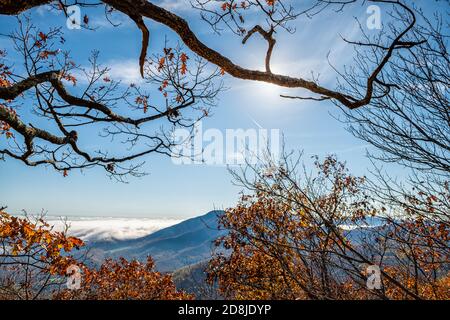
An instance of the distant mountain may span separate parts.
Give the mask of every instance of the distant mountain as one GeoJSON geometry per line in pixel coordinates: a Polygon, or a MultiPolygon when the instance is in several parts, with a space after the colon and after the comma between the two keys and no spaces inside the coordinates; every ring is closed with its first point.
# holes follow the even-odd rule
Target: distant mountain
{"type": "Polygon", "coordinates": [[[211,211],[205,215],[186,220],[175,225],[162,229],[147,236],[130,240],[117,240],[94,242],[89,242],[89,246],[95,250],[91,251],[100,258],[109,257],[113,258],[122,257],[129,259],[137,259],[143,261],[150,255],[154,260],[159,271],[172,271],[189,265],[193,265],[210,258],[213,247],[213,240],[227,232],[218,228],[218,216],[224,211],[211,211]]]}
{"type": "MultiPolygon", "coordinates": [[[[179,277],[179,282],[185,282],[186,274],[192,272],[196,273],[199,278],[204,277],[198,267],[210,259],[213,248],[213,241],[228,232],[225,230],[219,230],[218,225],[218,216],[224,213],[222,211],[212,211],[204,215],[186,220],[174,225],[165,228],[143,237],[133,239],[125,240],[116,239],[91,241],[87,243],[90,250],[91,263],[96,264],[101,263],[104,258],[114,258],[123,257],[127,259],[137,259],[144,262],[149,255],[155,260],[157,270],[164,272],[172,272],[177,271],[179,277]]],[[[346,231],[345,236],[351,241],[356,244],[360,243],[363,239],[367,240],[367,228],[379,227],[382,223],[380,219],[374,218],[368,221],[367,227],[360,227],[352,226],[350,221],[348,225],[342,226],[346,231]]]]}

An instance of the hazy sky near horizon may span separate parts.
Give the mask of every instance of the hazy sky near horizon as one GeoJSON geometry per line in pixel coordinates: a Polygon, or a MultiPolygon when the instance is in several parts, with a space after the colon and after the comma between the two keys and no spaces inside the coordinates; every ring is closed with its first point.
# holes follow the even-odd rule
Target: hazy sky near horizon
{"type": "MultiPolygon", "coordinates": [[[[83,172],[73,171],[67,178],[47,167],[30,168],[17,161],[10,159],[0,163],[0,205],[7,205],[9,213],[18,214],[22,209],[32,213],[47,211],[50,215],[179,218],[185,218],[203,214],[210,210],[225,208],[236,204],[241,188],[232,185],[230,176],[225,166],[189,165],[175,165],[170,158],[159,155],[150,155],[145,158],[145,170],[150,174],[141,178],[130,178],[128,185],[108,179],[103,170],[91,169],[83,172]]],[[[203,121],[203,128],[216,128],[220,130],[257,128],[257,124],[268,129],[279,129],[283,132],[288,149],[304,150],[306,161],[312,155],[337,154],[340,159],[346,160],[353,173],[363,174],[371,164],[365,156],[368,146],[346,131],[343,124],[335,119],[341,113],[332,103],[289,100],[280,98],[279,94],[298,94],[300,91],[291,91],[271,85],[239,80],[224,76],[225,85],[231,89],[222,93],[212,116],[203,121]]],[[[310,20],[304,17],[295,22],[297,31],[294,35],[279,34],[273,60],[273,72],[309,76],[311,71],[320,74],[321,84],[333,86],[336,75],[327,62],[327,57],[339,67],[351,63],[354,50],[342,41],[341,36],[358,40],[359,30],[354,16],[365,22],[367,5],[357,5],[342,13],[335,13],[329,10],[310,20]]],[[[140,83],[138,64],[141,40],[139,30],[124,16],[116,15],[115,20],[123,23],[117,28],[107,23],[102,11],[83,8],[82,13],[90,16],[90,26],[98,26],[97,31],[65,29],[66,46],[70,48],[78,63],[87,63],[88,56],[94,50],[100,50],[100,61],[111,68],[111,77],[127,83],[140,83]]],[[[186,1],[164,0],[158,2],[186,18],[200,39],[244,66],[262,69],[266,43],[255,36],[245,47],[240,43],[241,39],[228,32],[218,35],[213,34],[205,22],[201,21],[198,12],[190,8],[186,1]]],[[[165,27],[150,21],[146,21],[151,33],[149,53],[160,52],[166,37],[173,45],[179,41],[175,34],[165,27]]],[[[44,8],[30,10],[33,23],[44,30],[50,26],[65,25],[65,18],[44,8]]],[[[1,16],[0,24],[1,33],[8,33],[17,27],[15,18],[1,16]]],[[[0,47],[13,54],[10,40],[1,36],[0,47]]],[[[11,62],[18,65],[20,61],[11,56],[11,62]]]]}

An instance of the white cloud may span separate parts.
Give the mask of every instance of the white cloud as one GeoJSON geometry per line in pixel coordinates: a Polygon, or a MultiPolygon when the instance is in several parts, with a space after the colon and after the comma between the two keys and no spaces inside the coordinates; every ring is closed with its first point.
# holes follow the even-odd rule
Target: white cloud
{"type": "Polygon", "coordinates": [[[170,11],[182,11],[187,10],[192,8],[191,4],[189,0],[162,0],[157,4],[160,6],[170,11]]]}
{"type": "Polygon", "coordinates": [[[93,28],[99,28],[99,30],[104,29],[109,29],[117,27],[126,27],[133,26],[134,24],[131,19],[127,16],[123,14],[119,13],[121,14],[113,14],[115,15],[109,17],[109,19],[103,14],[98,15],[93,17],[89,23],[89,26],[93,28]]]}
{"type": "MultiPolygon", "coordinates": [[[[145,80],[141,77],[139,64],[138,58],[139,57],[121,60],[115,59],[102,62],[100,67],[109,69],[107,75],[111,80],[118,81],[127,86],[131,84],[140,85],[144,84],[145,80]]],[[[86,85],[89,83],[89,79],[82,70],[78,69],[70,73],[77,79],[77,83],[84,85],[86,85]]],[[[87,64],[81,67],[90,75],[91,70],[91,66],[87,64]]],[[[71,82],[64,80],[70,87],[71,82]]]]}
{"type": "MultiPolygon", "coordinates": [[[[134,218],[114,218],[92,217],[70,217],[67,221],[70,226],[69,230],[69,234],[88,241],[119,239],[117,240],[133,239],[145,236],[162,229],[181,222],[181,220],[173,219],[134,218]]],[[[63,220],[59,218],[47,216],[46,219],[49,224],[54,226],[54,230],[61,231],[64,226],[63,220]]]]}
{"type": "Polygon", "coordinates": [[[138,58],[133,59],[121,60],[111,60],[105,64],[110,70],[109,74],[110,78],[117,81],[120,80],[124,84],[128,85],[132,83],[137,84],[142,84],[144,80],[142,78],[140,74],[139,67],[138,58]]]}
{"type": "Polygon", "coordinates": [[[54,8],[50,5],[43,5],[45,6],[40,6],[35,9],[38,15],[42,17],[46,16],[47,14],[51,14],[55,16],[62,14],[60,13],[62,12],[58,10],[54,10],[54,8]]]}

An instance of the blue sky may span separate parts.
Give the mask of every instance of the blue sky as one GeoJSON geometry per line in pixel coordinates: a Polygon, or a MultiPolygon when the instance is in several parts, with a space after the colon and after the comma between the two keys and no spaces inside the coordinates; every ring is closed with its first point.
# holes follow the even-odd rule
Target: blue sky
{"type": "MultiPolygon", "coordinates": [[[[128,184],[119,183],[109,179],[101,169],[91,169],[84,172],[73,172],[66,178],[46,167],[30,168],[10,159],[0,164],[0,205],[8,205],[10,213],[18,214],[23,209],[32,214],[44,210],[52,215],[155,217],[185,218],[202,214],[213,209],[230,207],[236,203],[240,189],[231,184],[231,178],[225,167],[198,165],[175,166],[169,158],[157,155],[151,155],[145,158],[145,169],[150,175],[140,178],[131,178],[128,184]]],[[[288,149],[301,149],[308,155],[338,154],[339,158],[345,160],[354,173],[362,175],[371,164],[365,157],[367,145],[351,136],[333,116],[339,116],[339,110],[329,102],[292,101],[277,97],[281,93],[294,94],[298,93],[266,84],[238,80],[225,76],[225,83],[230,89],[220,95],[220,100],[211,117],[204,120],[203,127],[220,129],[255,128],[255,121],[265,128],[281,129],[285,137],[288,149]]],[[[278,34],[278,44],[273,56],[273,71],[286,74],[308,76],[312,70],[321,74],[321,83],[333,86],[335,75],[327,62],[328,51],[332,61],[338,66],[351,63],[353,51],[341,41],[340,34],[354,39],[358,37],[358,28],[353,16],[366,20],[366,6],[357,6],[346,12],[337,15],[330,11],[311,19],[301,18],[295,23],[298,32],[294,35],[278,34]]],[[[84,63],[92,50],[100,50],[101,61],[112,68],[111,76],[130,82],[138,81],[138,59],[140,48],[140,34],[136,27],[123,16],[115,16],[123,24],[116,28],[107,24],[101,12],[90,9],[84,9],[89,16],[91,25],[100,27],[94,32],[87,30],[64,30],[67,43],[78,63],[84,63]]],[[[186,18],[201,40],[243,65],[254,68],[263,68],[265,42],[255,37],[245,47],[240,43],[240,39],[227,31],[219,36],[212,33],[207,25],[198,18],[198,12],[192,10],[182,1],[164,0],[159,2],[186,18]]],[[[178,38],[168,29],[151,21],[146,21],[151,33],[149,53],[161,51],[166,37],[174,44],[178,38]]],[[[39,28],[65,24],[65,18],[41,8],[31,12],[33,21],[39,28]]],[[[4,34],[16,27],[13,17],[0,17],[0,28],[4,34]]],[[[0,46],[12,53],[10,41],[2,36],[0,46]]],[[[15,64],[21,64],[10,57],[15,64]]]]}

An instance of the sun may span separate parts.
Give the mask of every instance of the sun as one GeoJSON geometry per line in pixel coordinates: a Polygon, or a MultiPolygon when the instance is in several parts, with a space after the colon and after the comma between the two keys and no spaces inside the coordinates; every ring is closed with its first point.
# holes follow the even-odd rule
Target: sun
{"type": "Polygon", "coordinates": [[[278,99],[281,93],[282,89],[281,87],[274,84],[263,82],[257,82],[259,83],[255,83],[255,94],[264,99],[270,99],[270,100],[274,99],[278,99]]]}

